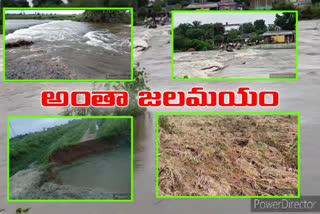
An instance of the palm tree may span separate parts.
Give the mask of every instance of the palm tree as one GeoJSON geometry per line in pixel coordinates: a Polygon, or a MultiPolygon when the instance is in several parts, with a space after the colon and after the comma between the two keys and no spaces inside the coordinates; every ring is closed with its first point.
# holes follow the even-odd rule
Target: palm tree
{"type": "Polygon", "coordinates": [[[200,27],[201,23],[200,21],[193,21],[192,23],[195,28],[196,28],[200,27]]]}

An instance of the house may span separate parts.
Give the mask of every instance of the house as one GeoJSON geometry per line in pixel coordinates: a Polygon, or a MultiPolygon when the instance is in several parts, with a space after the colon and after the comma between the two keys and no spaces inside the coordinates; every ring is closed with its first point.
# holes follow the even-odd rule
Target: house
{"type": "Polygon", "coordinates": [[[291,43],[295,42],[295,31],[268,31],[270,32],[266,32],[263,34],[261,35],[263,36],[266,43],[291,43]]]}
{"type": "MultiPolygon", "coordinates": [[[[272,3],[277,2],[277,0],[250,0],[250,9],[255,10],[268,10],[272,9],[272,3]]],[[[286,0],[287,3],[291,3],[295,6],[299,8],[308,6],[312,5],[312,0],[286,0]]]]}
{"type": "Polygon", "coordinates": [[[235,10],[237,9],[237,5],[235,1],[233,0],[193,0],[192,3],[187,6],[186,9],[193,10],[235,10]]]}

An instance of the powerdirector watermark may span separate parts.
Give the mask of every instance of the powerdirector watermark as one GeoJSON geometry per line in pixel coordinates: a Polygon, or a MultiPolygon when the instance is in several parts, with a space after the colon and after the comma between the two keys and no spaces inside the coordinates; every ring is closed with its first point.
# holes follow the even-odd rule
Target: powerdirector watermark
{"type": "Polygon", "coordinates": [[[284,78],[292,79],[296,78],[296,74],[294,73],[270,73],[269,76],[269,78],[273,79],[284,78]]]}
{"type": "Polygon", "coordinates": [[[251,212],[319,212],[320,210],[320,196],[302,196],[299,198],[255,198],[251,199],[251,212]]]}

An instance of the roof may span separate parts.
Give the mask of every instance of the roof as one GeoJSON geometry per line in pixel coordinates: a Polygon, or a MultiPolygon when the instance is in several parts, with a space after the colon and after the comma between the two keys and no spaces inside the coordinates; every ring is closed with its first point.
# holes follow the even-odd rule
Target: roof
{"type": "Polygon", "coordinates": [[[272,31],[270,32],[266,32],[263,34],[261,35],[264,36],[268,36],[283,35],[291,35],[294,33],[290,31],[272,31]]]}
{"type": "Polygon", "coordinates": [[[191,4],[186,7],[186,9],[193,9],[208,8],[217,8],[218,6],[218,4],[216,3],[207,3],[203,4],[191,4]]]}

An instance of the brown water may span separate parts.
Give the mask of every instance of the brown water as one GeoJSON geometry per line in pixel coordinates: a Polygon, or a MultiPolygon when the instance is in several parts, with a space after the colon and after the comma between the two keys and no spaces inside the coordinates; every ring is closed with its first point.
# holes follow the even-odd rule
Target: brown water
{"type": "MultiPolygon", "coordinates": [[[[297,111],[301,112],[301,195],[320,195],[320,174],[317,169],[320,158],[318,152],[320,148],[318,141],[320,137],[320,116],[319,107],[320,103],[317,95],[320,90],[320,75],[319,71],[320,63],[320,20],[299,22],[299,81],[261,81],[257,82],[251,81],[204,81],[172,82],[170,78],[171,72],[170,44],[167,43],[171,36],[154,37],[150,43],[152,47],[140,57],[142,66],[146,68],[149,75],[149,84],[152,90],[163,90],[167,89],[180,90],[188,90],[193,86],[203,86],[207,89],[214,90],[235,90],[241,86],[248,86],[254,90],[270,89],[280,91],[280,105],[276,108],[235,108],[231,107],[221,108],[189,108],[183,109],[171,108],[167,109],[159,108],[149,109],[145,116],[135,119],[134,134],[134,203],[18,203],[20,204],[6,202],[6,128],[1,128],[0,161],[0,170],[1,174],[0,183],[0,203],[1,208],[6,208],[8,212],[13,212],[16,207],[32,207],[32,214],[47,214],[66,213],[97,214],[110,213],[114,214],[133,213],[139,214],[150,213],[154,214],[163,213],[188,214],[199,213],[203,214],[222,213],[235,214],[250,213],[250,199],[155,199],[155,111],[162,111],[297,111]]],[[[2,117],[9,115],[54,115],[62,109],[41,108],[39,102],[39,94],[42,89],[69,89],[73,88],[84,89],[86,84],[70,84],[67,88],[64,84],[52,83],[31,84],[23,83],[2,83],[0,85],[0,109],[2,117]]],[[[0,127],[6,127],[6,122],[4,118],[0,122],[0,127]]],[[[91,86],[87,83],[86,89],[91,86]]]]}
{"type": "Polygon", "coordinates": [[[28,20],[24,23],[22,22],[26,20],[6,20],[6,43],[13,42],[19,40],[33,41],[35,43],[29,47],[23,47],[6,49],[6,78],[11,79],[131,79],[130,25],[121,25],[94,24],[83,22],[78,22],[67,20],[61,21],[39,20],[28,20]]]}

